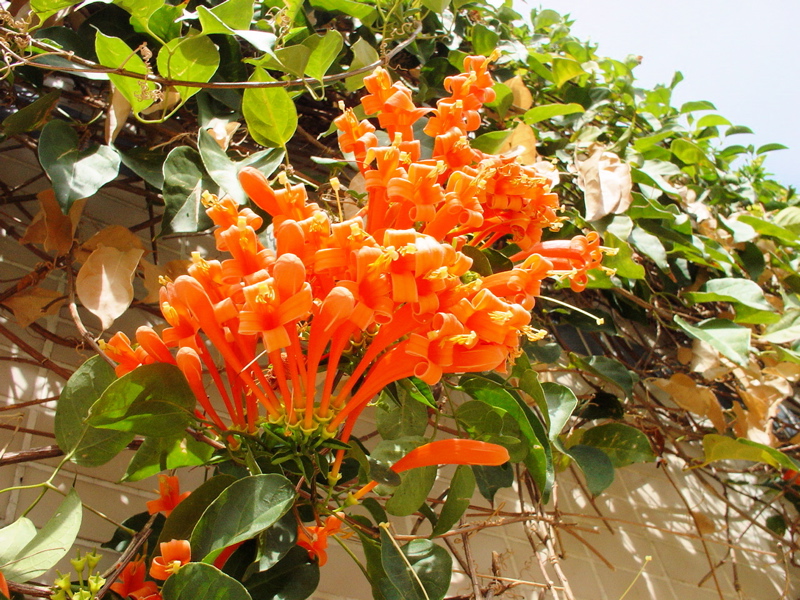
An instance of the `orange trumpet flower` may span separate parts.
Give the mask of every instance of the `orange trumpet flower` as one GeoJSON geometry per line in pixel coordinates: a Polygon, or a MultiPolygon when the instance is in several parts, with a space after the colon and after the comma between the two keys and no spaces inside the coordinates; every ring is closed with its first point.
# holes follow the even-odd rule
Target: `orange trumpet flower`
{"type": "Polygon", "coordinates": [[[317,558],[320,566],[324,566],[327,561],[327,554],[328,536],[337,534],[341,528],[342,520],[340,515],[334,514],[326,518],[325,525],[313,526],[309,526],[299,525],[296,544],[307,550],[311,559],[317,558]]]}
{"type": "Polygon", "coordinates": [[[145,581],[147,571],[144,556],[127,564],[119,576],[119,580],[111,585],[111,589],[123,598],[132,597],[136,600],[143,600],[147,597],[158,593],[158,587],[156,583],[152,581],[145,581]]]}
{"type": "Polygon", "coordinates": [[[154,579],[165,580],[170,576],[175,573],[184,565],[191,561],[191,549],[188,540],[173,540],[168,542],[160,543],[160,549],[161,555],[153,559],[149,573],[154,579]]]}
{"type": "Polygon", "coordinates": [[[176,506],[183,500],[190,495],[191,492],[180,493],[180,483],[178,478],[174,476],[159,475],[159,492],[160,496],[158,499],[147,502],[147,506],[149,514],[154,514],[158,512],[163,512],[165,516],[169,516],[176,506]]]}

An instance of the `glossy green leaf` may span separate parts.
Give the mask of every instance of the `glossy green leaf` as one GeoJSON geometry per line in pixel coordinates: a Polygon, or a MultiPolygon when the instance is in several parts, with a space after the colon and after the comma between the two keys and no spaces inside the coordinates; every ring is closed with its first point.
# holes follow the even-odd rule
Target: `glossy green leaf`
{"type": "MultiPolygon", "coordinates": [[[[210,38],[204,35],[198,35],[190,37],[176,38],[160,48],[157,58],[157,64],[160,74],[167,79],[204,83],[209,81],[219,67],[220,57],[217,48],[210,38]]],[[[200,87],[174,86],[183,102],[200,91],[200,87]]]]}
{"type": "Polygon", "coordinates": [[[330,29],[323,35],[311,35],[303,41],[303,45],[311,50],[309,57],[304,70],[306,75],[320,81],[337,58],[343,46],[343,39],[341,34],[335,29],[330,29]]]}
{"type": "Polygon", "coordinates": [[[219,33],[228,34],[235,30],[249,30],[254,13],[254,0],[227,0],[209,9],[203,6],[197,6],[198,15],[202,28],[203,34],[219,33]]]}
{"type": "Polygon", "coordinates": [[[685,293],[684,297],[692,303],[707,302],[728,302],[745,305],[758,310],[772,311],[773,307],[766,301],[762,288],[755,282],[747,279],[737,278],[718,278],[709,280],[698,292],[685,293]]]}
{"type": "Polygon", "coordinates": [[[791,231],[800,236],[800,207],[796,206],[789,206],[791,207],[784,208],[775,213],[773,220],[774,223],[791,231]]]}
{"type": "Polygon", "coordinates": [[[699,130],[707,127],[726,126],[732,126],[731,122],[726,118],[716,114],[708,114],[700,118],[695,124],[696,129],[699,130]]]}
{"type": "Polygon", "coordinates": [[[556,86],[560,88],[562,86],[568,81],[586,73],[578,62],[574,60],[565,58],[553,58],[552,71],[556,86]]]}
{"type": "Polygon", "coordinates": [[[163,4],[162,0],[113,0],[115,4],[131,14],[130,21],[136,31],[143,32],[147,32],[148,23],[150,18],[163,4]]]}
{"type": "Polygon", "coordinates": [[[471,39],[474,53],[479,55],[490,56],[497,46],[499,41],[499,35],[495,31],[478,22],[472,29],[472,35],[471,39]]]}
{"type": "Polygon", "coordinates": [[[421,0],[422,5],[434,13],[438,15],[443,13],[447,9],[450,4],[450,0],[421,0]]]}
{"type": "Polygon", "coordinates": [[[710,344],[726,357],[740,365],[747,365],[749,360],[751,329],[742,325],[738,325],[726,319],[708,319],[693,326],[680,317],[675,315],[674,322],[690,336],[710,344]]]}
{"type": "Polygon", "coordinates": [[[704,465],[720,460],[743,460],[764,463],[779,469],[800,470],[800,463],[778,450],[756,442],[742,438],[735,439],[730,437],[716,434],[706,434],[703,439],[703,446],[705,454],[705,460],[704,465]]]}
{"type": "Polygon", "coordinates": [[[793,343],[800,339],[800,311],[796,310],[789,310],[775,323],[768,326],[765,331],[760,337],[761,340],[778,344],[793,343]]]}
{"type": "Polygon", "coordinates": [[[674,155],[685,164],[691,165],[703,163],[708,163],[708,158],[702,149],[694,143],[682,138],[677,138],[671,143],[670,148],[674,155]]]}
{"type": "MultiPolygon", "coordinates": [[[[513,132],[509,130],[505,130],[503,131],[493,131],[482,134],[471,140],[470,144],[472,147],[488,154],[496,154],[511,134],[513,132]]],[[[470,246],[466,246],[463,248],[475,248],[470,246]]]]}
{"type": "Polygon", "coordinates": [[[405,600],[442,600],[449,587],[452,568],[452,558],[445,549],[428,540],[414,540],[399,549],[384,527],[381,527],[381,561],[390,585],[387,590],[395,589],[393,597],[405,600]]]}
{"type": "MultiPolygon", "coordinates": [[[[495,93],[495,100],[485,105],[488,108],[495,111],[501,119],[504,119],[508,111],[511,107],[513,103],[513,92],[507,85],[498,82],[494,84],[493,89],[495,93]]],[[[461,70],[461,65],[463,65],[463,57],[460,64],[455,67],[461,70]]],[[[448,60],[453,64],[452,60],[448,56],[448,60]]]]}
{"type": "Polygon", "coordinates": [[[31,0],[30,5],[31,10],[38,16],[40,23],[44,23],[48,18],[61,10],[65,9],[80,3],[80,2],[72,0],[31,0]]]}
{"type": "Polygon", "coordinates": [[[772,237],[786,244],[793,246],[800,246],[800,240],[797,235],[785,227],[775,224],[753,215],[738,215],[738,221],[749,225],[757,232],[762,235],[772,237]]]}
{"type": "Polygon", "coordinates": [[[318,563],[310,559],[307,550],[298,546],[293,546],[283,558],[269,570],[256,573],[246,580],[246,587],[253,598],[258,599],[283,600],[303,600],[311,596],[318,586],[320,577],[320,569],[318,563]]]}
{"type": "Polygon", "coordinates": [[[310,3],[314,8],[322,9],[329,12],[339,12],[356,18],[362,21],[370,17],[375,9],[370,3],[364,2],[358,2],[354,0],[311,0],[310,3]]]}
{"type": "Polygon", "coordinates": [[[600,355],[596,355],[584,358],[573,355],[574,360],[577,362],[579,367],[589,372],[597,377],[614,385],[622,391],[629,398],[633,397],[633,387],[637,379],[635,374],[629,370],[621,363],[615,359],[600,355]]]}
{"type": "Polygon", "coordinates": [[[659,268],[665,271],[669,270],[669,264],[667,258],[667,254],[661,239],[636,225],[630,235],[629,241],[638,251],[654,261],[659,268]]]}
{"type": "Polygon", "coordinates": [[[457,408],[455,416],[466,429],[472,438],[501,445],[508,450],[511,462],[519,462],[525,460],[528,454],[528,445],[523,439],[523,435],[517,421],[513,416],[503,409],[479,400],[472,400],[464,403],[457,408]]]}
{"type": "MultiPolygon", "coordinates": [[[[298,530],[297,519],[291,510],[258,536],[258,568],[262,571],[270,569],[280,561],[295,547],[298,530]]],[[[306,563],[309,559],[307,551],[305,551],[306,563]]]]}
{"type": "Polygon", "coordinates": [[[501,489],[512,486],[515,479],[514,471],[510,462],[504,465],[498,466],[486,466],[474,465],[472,466],[479,492],[485,498],[492,503],[496,493],[501,489]]]}
{"type": "Polygon", "coordinates": [[[0,565],[7,565],[14,561],[19,556],[22,549],[35,537],[37,532],[36,528],[31,520],[24,516],[4,527],[0,528],[0,565]]]}
{"type": "Polygon", "coordinates": [[[162,587],[161,594],[164,600],[196,600],[201,597],[205,600],[251,600],[251,596],[241,583],[211,565],[202,563],[189,563],[181,568],[167,579],[162,587]]]}
{"type": "Polygon", "coordinates": [[[106,463],[122,451],[133,439],[133,433],[94,428],[85,423],[91,407],[101,396],[108,386],[117,379],[114,370],[101,356],[95,356],[83,363],[74,373],[63,388],[57,404],[54,425],[54,430],[58,446],[66,453],[72,453],[71,459],[80,466],[95,467],[106,463]]]}
{"type": "Polygon", "coordinates": [[[196,524],[210,504],[228,487],[237,480],[233,476],[223,474],[212,477],[203,483],[175,507],[165,521],[157,542],[165,542],[175,539],[189,539],[196,524]]]}
{"type": "Polygon", "coordinates": [[[428,411],[426,406],[410,397],[406,393],[401,393],[401,398],[397,401],[384,392],[379,398],[376,408],[376,421],[377,429],[383,439],[390,440],[406,436],[422,436],[427,428],[428,418],[428,411]]]}
{"type": "MultiPolygon", "coordinates": [[[[127,71],[144,75],[147,71],[147,66],[137,53],[120,38],[105,35],[98,30],[95,39],[95,49],[99,62],[104,66],[114,68],[123,68],[127,71]]],[[[131,105],[134,113],[138,113],[150,106],[155,100],[154,92],[156,88],[155,84],[141,80],[119,75],[109,74],[110,79],[131,105]]]]}
{"type": "Polygon", "coordinates": [[[205,212],[205,208],[202,203],[202,195],[205,190],[214,193],[218,191],[216,184],[206,172],[200,153],[188,146],[180,146],[172,150],[165,161],[163,167],[164,186],[163,191],[165,206],[161,234],[180,233],[193,233],[205,230],[212,226],[212,222],[205,212]]]}
{"type": "Polygon", "coordinates": [[[120,159],[116,151],[108,146],[94,144],[83,150],[79,150],[79,138],[74,129],[64,121],[52,120],[45,125],[41,133],[38,151],[39,161],[50,179],[59,205],[66,214],[74,201],[92,196],[104,185],[116,178],[119,171],[120,159]]]}
{"type": "Polygon", "coordinates": [[[759,147],[755,152],[759,155],[779,150],[789,149],[788,147],[782,144],[778,143],[769,143],[759,147]]]}
{"type": "Polygon", "coordinates": [[[194,559],[210,563],[227,546],[252,538],[272,525],[288,511],[294,502],[295,494],[293,485],[284,476],[273,474],[265,474],[246,477],[235,482],[229,486],[209,505],[192,532],[191,542],[194,559]]]}
{"type": "Polygon", "coordinates": [[[609,423],[593,427],[585,431],[580,440],[581,444],[602,450],[607,454],[615,468],[620,468],[637,462],[651,462],[655,460],[655,455],[648,439],[641,431],[631,426],[620,423],[609,423]]]}
{"type": "MultiPolygon", "coordinates": [[[[242,103],[242,110],[250,133],[255,140],[263,146],[271,147],[284,146],[293,135],[297,127],[297,112],[293,101],[286,90],[280,86],[273,88],[249,88],[245,90],[242,103]]],[[[274,81],[262,68],[256,68],[250,81],[274,81]]]]}
{"type": "MultiPolygon", "coordinates": [[[[436,477],[437,466],[430,466],[406,471],[400,474],[401,483],[396,488],[391,497],[385,504],[385,508],[388,513],[397,516],[407,516],[416,512],[425,501],[436,477]]],[[[413,449],[425,443],[425,439],[419,436],[408,436],[391,440],[381,440],[370,455],[371,458],[387,466],[392,465],[413,449]]]]}
{"type": "Polygon", "coordinates": [[[540,105],[530,109],[523,115],[523,119],[527,124],[532,125],[541,121],[548,120],[554,117],[584,112],[584,108],[579,104],[573,102],[568,104],[552,104],[540,105]]]}
{"type": "Polygon", "coordinates": [[[27,106],[8,115],[2,122],[2,135],[7,136],[23,133],[40,129],[48,119],[52,111],[58,104],[61,94],[60,90],[54,90],[43,95],[27,106]]]}
{"type": "Polygon", "coordinates": [[[617,250],[616,254],[603,256],[603,265],[616,271],[616,275],[623,278],[632,279],[645,279],[645,271],[643,266],[635,261],[633,257],[633,251],[630,245],[622,240],[612,233],[606,232],[603,236],[603,245],[617,250]]]}
{"type": "MultiPolygon", "coordinates": [[[[75,490],[71,489],[47,523],[18,551],[14,560],[3,565],[3,574],[10,582],[23,583],[39,577],[53,567],[65,556],[70,552],[79,531],[82,519],[82,504],[75,490]]],[[[29,528],[21,525],[21,530],[29,532],[29,528]]]]}
{"type": "Polygon", "coordinates": [[[431,535],[433,537],[446,533],[457,523],[468,507],[476,486],[476,479],[470,465],[459,465],[451,479],[447,497],[431,535]]]}
{"type": "Polygon", "coordinates": [[[608,455],[601,449],[591,446],[578,444],[569,448],[568,455],[573,459],[582,471],[586,480],[587,487],[592,495],[598,495],[613,483],[615,474],[612,462],[608,455]]]}
{"type": "Polygon", "coordinates": [[[135,147],[125,151],[118,150],[123,165],[132,171],[150,185],[159,190],[163,188],[164,183],[163,166],[168,154],[157,150],[150,150],[145,147],[135,147]]]}
{"type": "MultiPolygon", "coordinates": [[[[379,56],[374,47],[361,37],[349,48],[353,54],[353,59],[348,70],[353,71],[375,63],[379,60],[379,56]]],[[[345,79],[345,86],[347,90],[352,92],[363,87],[363,78],[370,74],[365,72],[358,75],[354,75],[345,79]]]]}
{"type": "Polygon", "coordinates": [[[700,101],[690,101],[683,104],[680,109],[680,114],[685,114],[691,112],[705,110],[716,110],[715,105],[708,101],[702,100],[700,101]]]}
{"type": "Polygon", "coordinates": [[[176,5],[162,4],[157,10],[150,15],[147,21],[147,28],[152,35],[165,42],[168,42],[180,37],[181,33],[182,18],[185,7],[183,4],[176,5]]]}
{"type": "Polygon", "coordinates": [[[110,384],[89,411],[88,422],[92,426],[156,437],[172,436],[181,432],[194,420],[193,411],[196,403],[196,399],[183,374],[176,366],[164,363],[155,363],[139,367],[110,384]]]}
{"type": "Polygon", "coordinates": [[[569,420],[577,405],[577,399],[573,391],[565,386],[551,382],[545,382],[541,384],[545,396],[549,418],[549,440],[555,441],[569,420]]]}
{"type": "Polygon", "coordinates": [[[213,447],[184,434],[173,437],[147,437],[131,459],[123,479],[125,481],[138,481],[154,475],[162,471],[184,467],[205,465],[210,459],[213,453],[213,447]]]}
{"type": "Polygon", "coordinates": [[[232,161],[214,139],[206,130],[200,128],[198,136],[198,148],[204,167],[214,182],[220,186],[221,190],[231,196],[238,204],[243,205],[247,203],[248,197],[239,183],[238,174],[245,167],[254,167],[268,177],[274,173],[284,159],[285,153],[283,149],[270,149],[255,153],[240,161],[232,161]]]}

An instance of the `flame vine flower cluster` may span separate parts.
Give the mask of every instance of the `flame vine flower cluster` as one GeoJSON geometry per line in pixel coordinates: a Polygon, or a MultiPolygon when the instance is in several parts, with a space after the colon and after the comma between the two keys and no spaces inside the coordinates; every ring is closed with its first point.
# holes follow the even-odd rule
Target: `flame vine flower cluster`
{"type": "MultiPolygon", "coordinates": [[[[596,233],[567,240],[542,241],[543,229],[560,227],[559,202],[546,179],[511,156],[491,156],[471,147],[468,136],[480,126],[480,108],[495,97],[486,57],[467,57],[464,72],[444,80],[450,96],[439,100],[435,109],[414,106],[411,91],[380,68],[364,80],[369,93],[361,99],[366,115],[375,115],[392,143],[382,146],[370,119],[359,120],[349,108],[336,120],[342,152],[353,157],[366,183],[368,198],[357,216],[338,219],[310,200],[305,187],[279,174],[277,190],[259,170],[244,168],[239,180],[252,201],[272,217],[276,249],[265,248],[257,234],[264,224],[261,217],[227,197],[204,196],[208,214],[215,224],[216,247],[230,258],[210,261],[195,253],[187,274],[165,283],[160,293],[161,309],[168,325],[160,334],[145,326],[136,331],[136,345],[119,332],[105,346],[121,375],[143,364],[162,362],[176,364],[184,374],[202,409],[198,414],[230,441],[236,432],[255,434],[262,426],[311,446],[333,437],[348,441],[357,419],[372,398],[390,383],[413,376],[435,385],[444,374],[499,370],[520,352],[520,335],[540,336],[530,325],[530,313],[544,277],[567,278],[575,291],[585,288],[588,270],[599,266],[603,253],[596,233]],[[466,247],[482,250],[499,244],[515,244],[512,269],[483,277],[472,271],[466,247]],[[433,140],[431,156],[422,159],[422,145],[414,134],[414,123],[427,116],[424,133],[433,140]],[[214,407],[206,388],[206,372],[228,413],[214,407]],[[223,367],[217,367],[210,346],[222,357],[223,367]]],[[[340,450],[332,472],[335,480],[342,457],[340,450]]]]}

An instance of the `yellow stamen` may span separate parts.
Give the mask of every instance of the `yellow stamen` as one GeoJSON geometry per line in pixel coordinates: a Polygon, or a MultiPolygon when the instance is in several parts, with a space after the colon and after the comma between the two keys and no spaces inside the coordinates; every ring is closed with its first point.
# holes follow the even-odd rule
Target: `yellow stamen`
{"type": "Polygon", "coordinates": [[[513,313],[510,311],[493,311],[488,314],[491,321],[495,323],[500,325],[504,325],[513,318],[513,313]]]}

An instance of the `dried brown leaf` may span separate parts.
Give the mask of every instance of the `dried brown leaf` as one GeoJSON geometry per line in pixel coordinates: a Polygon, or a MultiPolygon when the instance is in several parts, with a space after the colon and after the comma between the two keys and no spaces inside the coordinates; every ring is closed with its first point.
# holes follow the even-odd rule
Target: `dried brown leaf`
{"type": "Polygon", "coordinates": [[[607,152],[601,144],[592,144],[587,149],[583,159],[577,154],[574,162],[578,173],[578,185],[585,193],[585,220],[590,221],[596,221],[609,214],[620,214],[626,212],[632,201],[632,184],[630,166],[612,152],[607,152]]]}
{"type": "Polygon", "coordinates": [[[79,271],[76,281],[76,290],[82,304],[91,312],[101,320],[103,330],[107,329],[129,306],[133,299],[133,290],[132,281],[135,270],[143,253],[142,249],[131,249],[124,252],[109,246],[101,246],[90,255],[79,271]]]}
{"type": "Polygon", "coordinates": [[[516,76],[504,82],[505,85],[511,90],[513,97],[512,105],[522,111],[527,111],[533,106],[533,98],[531,93],[524,82],[521,76],[516,76]]]}
{"type": "Polygon", "coordinates": [[[21,239],[21,243],[29,243],[42,244],[46,252],[55,251],[57,257],[67,253],[72,246],[75,231],[79,222],[86,200],[82,199],[75,201],[71,207],[68,215],[64,215],[52,189],[47,189],[36,194],[40,204],[40,211],[37,213],[21,239]]]}
{"type": "Polygon", "coordinates": [[[693,413],[710,420],[719,433],[724,433],[727,427],[722,409],[713,391],[709,388],[698,384],[688,375],[681,373],[675,373],[668,379],[657,379],[653,380],[654,385],[671,395],[676,404],[680,407],[693,413]]]}
{"type": "Polygon", "coordinates": [[[132,106],[121,92],[111,83],[112,93],[107,112],[105,127],[105,140],[106,144],[112,144],[118,135],[122,130],[132,110],[132,106]]]}
{"type": "Polygon", "coordinates": [[[229,121],[214,117],[208,123],[206,130],[217,143],[222,150],[227,150],[233,136],[241,124],[235,121],[229,121]]]}
{"type": "Polygon", "coordinates": [[[12,310],[17,321],[21,327],[27,327],[37,319],[58,313],[65,300],[64,295],[54,290],[37,287],[29,287],[5,300],[3,304],[12,310]]]}
{"type": "Polygon", "coordinates": [[[524,165],[533,165],[540,159],[536,148],[537,140],[535,132],[531,126],[524,123],[519,123],[498,149],[497,154],[503,154],[509,152],[513,152],[517,154],[519,162],[524,165]]]}

